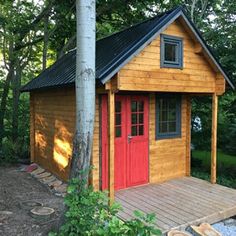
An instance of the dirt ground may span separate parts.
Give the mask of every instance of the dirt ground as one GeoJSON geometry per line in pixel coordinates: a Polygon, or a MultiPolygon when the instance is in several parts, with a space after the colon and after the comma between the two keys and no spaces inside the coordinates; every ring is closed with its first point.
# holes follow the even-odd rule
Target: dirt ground
{"type": "Polygon", "coordinates": [[[21,172],[18,167],[0,167],[0,236],[40,236],[47,235],[51,230],[57,226],[59,217],[63,207],[63,199],[54,195],[48,188],[32,177],[29,173],[21,172]],[[33,200],[41,203],[45,206],[53,208],[55,210],[55,214],[50,220],[40,219],[42,220],[37,220],[30,216],[29,211],[31,210],[25,208],[24,202],[29,200],[33,200]]]}

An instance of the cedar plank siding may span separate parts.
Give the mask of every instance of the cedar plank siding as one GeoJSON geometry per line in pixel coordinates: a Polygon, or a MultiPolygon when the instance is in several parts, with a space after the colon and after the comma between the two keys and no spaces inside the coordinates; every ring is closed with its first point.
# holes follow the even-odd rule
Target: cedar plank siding
{"type": "MultiPolygon", "coordinates": [[[[68,88],[61,89],[57,89],[35,92],[31,92],[31,147],[34,147],[34,150],[31,150],[31,160],[37,163],[65,181],[68,177],[68,173],[70,164],[70,159],[72,151],[73,138],[75,127],[75,96],[74,89],[68,88]]],[[[99,161],[99,115],[98,108],[99,110],[98,98],[96,98],[96,116],[95,120],[93,154],[92,163],[94,166],[92,182],[95,188],[98,188],[99,182],[99,167],[98,169],[99,161]]]]}
{"type": "Polygon", "coordinates": [[[214,93],[215,91],[221,95],[224,91],[225,81],[222,77],[217,79],[217,74],[209,63],[204,55],[199,53],[195,53],[195,48],[197,44],[194,41],[184,28],[182,24],[177,20],[164,30],[163,34],[177,36],[183,38],[183,69],[164,68],[160,68],[160,35],[155,39],[136,56],[121,69],[118,74],[119,76],[119,84],[118,89],[122,90],[141,91],[151,91],[174,92],[210,93],[214,93]]]}
{"type": "Polygon", "coordinates": [[[155,101],[155,93],[150,93],[150,111],[149,134],[149,177],[150,183],[156,183],[161,182],[178,177],[186,176],[187,172],[187,155],[186,151],[187,143],[186,134],[187,126],[189,123],[187,120],[187,103],[186,96],[182,96],[181,111],[181,138],[169,138],[158,140],[156,140],[155,134],[156,126],[155,122],[156,120],[156,116],[155,112],[156,108],[155,101]]]}

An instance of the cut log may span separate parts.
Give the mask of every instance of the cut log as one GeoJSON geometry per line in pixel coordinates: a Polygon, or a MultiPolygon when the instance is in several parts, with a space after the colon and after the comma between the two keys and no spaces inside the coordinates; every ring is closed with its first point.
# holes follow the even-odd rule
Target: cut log
{"type": "Polygon", "coordinates": [[[191,233],[195,236],[222,236],[219,232],[214,229],[210,224],[207,223],[203,223],[199,226],[191,226],[192,231],[191,233]]]}
{"type": "Polygon", "coordinates": [[[51,173],[47,172],[42,172],[44,173],[36,174],[35,177],[39,179],[40,179],[51,176],[51,173]]]}
{"type": "Polygon", "coordinates": [[[32,217],[38,220],[47,220],[52,219],[50,218],[54,215],[55,211],[53,208],[45,207],[37,207],[33,208],[30,212],[32,217]]]}
{"type": "Polygon", "coordinates": [[[34,176],[39,174],[45,172],[45,170],[43,168],[39,167],[38,168],[30,173],[34,176]]]}
{"type": "Polygon", "coordinates": [[[23,209],[27,210],[31,210],[33,208],[38,207],[43,205],[43,204],[37,201],[31,200],[27,200],[29,201],[24,201],[20,203],[20,207],[23,209]]]}
{"type": "Polygon", "coordinates": [[[190,234],[186,232],[182,232],[177,230],[172,230],[168,232],[167,236],[192,236],[190,234]]]}

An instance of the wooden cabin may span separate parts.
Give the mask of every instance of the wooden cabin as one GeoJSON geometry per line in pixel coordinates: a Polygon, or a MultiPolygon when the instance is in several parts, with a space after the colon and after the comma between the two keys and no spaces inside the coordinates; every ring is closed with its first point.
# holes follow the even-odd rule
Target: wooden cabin
{"type": "MultiPolygon", "coordinates": [[[[205,42],[199,32],[188,18],[181,7],[172,10],[129,28],[97,41],[96,46],[96,110],[92,162],[94,168],[91,181],[95,189],[109,189],[110,196],[114,198],[114,191],[148,183],[158,183],[179,177],[191,176],[190,159],[191,131],[191,96],[212,96],[212,159],[211,182],[216,183],[217,114],[218,96],[225,92],[225,84],[233,88],[233,85],[205,42]]],[[[70,162],[75,124],[75,91],[74,86],[76,62],[76,50],[72,50],[22,88],[22,91],[30,92],[30,129],[31,161],[37,163],[63,180],[67,180],[70,167],[70,162]]]]}

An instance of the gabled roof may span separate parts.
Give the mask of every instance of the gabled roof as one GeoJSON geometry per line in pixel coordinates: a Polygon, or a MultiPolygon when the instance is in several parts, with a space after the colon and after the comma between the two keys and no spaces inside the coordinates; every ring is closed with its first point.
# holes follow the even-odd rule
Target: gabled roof
{"type": "MultiPolygon", "coordinates": [[[[235,88],[220,64],[214,56],[209,48],[206,44],[201,35],[192,22],[187,17],[182,7],[178,7],[157,16],[119,32],[99,40],[96,43],[96,79],[104,84],[106,82],[114,75],[128,62],[143,49],[147,45],[162,32],[165,28],[179,17],[181,16],[184,20],[206,52],[209,57],[227,81],[232,88],[235,88]]],[[[23,87],[21,91],[29,91],[38,89],[67,86],[69,85],[73,85],[75,80],[76,66],[76,50],[74,49],[55,62],[55,63],[23,87]]]]}

